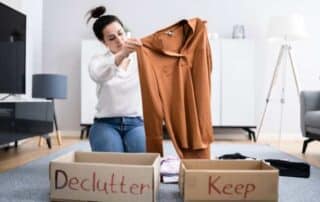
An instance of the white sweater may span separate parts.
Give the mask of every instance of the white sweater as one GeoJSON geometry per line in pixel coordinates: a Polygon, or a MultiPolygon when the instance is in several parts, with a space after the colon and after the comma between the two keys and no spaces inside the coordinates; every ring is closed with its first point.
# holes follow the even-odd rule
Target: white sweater
{"type": "Polygon", "coordinates": [[[99,118],[106,117],[114,117],[127,116],[131,117],[136,116],[142,116],[142,107],[139,76],[138,69],[137,61],[137,57],[135,53],[129,54],[130,61],[126,71],[122,69],[117,67],[115,63],[115,56],[109,51],[102,55],[95,55],[91,60],[89,64],[89,73],[92,80],[96,82],[97,86],[97,90],[96,90],[98,101],[96,108],[97,112],[95,117],[99,118]]]}

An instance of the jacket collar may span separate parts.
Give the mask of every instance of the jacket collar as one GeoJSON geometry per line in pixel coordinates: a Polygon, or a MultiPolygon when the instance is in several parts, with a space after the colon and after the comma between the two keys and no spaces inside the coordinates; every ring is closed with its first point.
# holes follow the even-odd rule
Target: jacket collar
{"type": "Polygon", "coordinates": [[[190,32],[187,32],[186,41],[193,35],[196,29],[197,24],[203,21],[198,18],[189,19],[189,20],[185,19],[181,20],[178,22],[170,26],[160,30],[150,36],[146,37],[141,41],[143,41],[143,45],[158,52],[160,52],[166,55],[176,57],[183,57],[183,54],[180,53],[167,50],[164,50],[164,44],[163,46],[164,41],[162,39],[161,35],[165,34],[163,33],[170,34],[170,30],[178,26],[181,26],[186,25],[190,28],[190,32]]]}

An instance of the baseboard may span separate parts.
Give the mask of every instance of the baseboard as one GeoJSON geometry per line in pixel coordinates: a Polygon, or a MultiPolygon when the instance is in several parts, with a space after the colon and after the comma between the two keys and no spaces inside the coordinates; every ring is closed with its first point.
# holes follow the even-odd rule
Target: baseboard
{"type": "Polygon", "coordinates": [[[300,141],[304,140],[304,137],[299,133],[284,133],[279,136],[279,134],[275,133],[261,133],[258,138],[260,140],[265,140],[278,141],[279,139],[281,140],[296,141],[300,141]]]}
{"type": "Polygon", "coordinates": [[[60,133],[62,137],[69,137],[67,136],[73,137],[78,136],[80,139],[80,135],[81,131],[79,130],[60,130],[60,133]]]}
{"type": "MultiPolygon", "coordinates": [[[[303,141],[305,138],[299,133],[283,133],[280,138],[280,140],[299,141],[303,141]]],[[[279,134],[275,133],[261,133],[258,139],[260,140],[264,140],[277,141],[279,138],[279,134]]],[[[79,130],[62,130],[60,132],[63,137],[69,137],[67,136],[74,137],[78,137],[80,138],[81,131],[79,130]]],[[[165,139],[169,139],[169,137],[166,132],[165,130],[164,133],[164,137],[165,139]]],[[[222,133],[221,135],[223,135],[222,133]]]]}

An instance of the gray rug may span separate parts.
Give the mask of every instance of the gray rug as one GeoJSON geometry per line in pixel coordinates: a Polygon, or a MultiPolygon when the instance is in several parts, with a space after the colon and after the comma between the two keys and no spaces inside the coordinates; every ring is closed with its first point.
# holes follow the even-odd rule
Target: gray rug
{"type": "MultiPolygon", "coordinates": [[[[49,201],[49,190],[48,167],[49,161],[65,153],[75,150],[90,150],[88,142],[86,141],[69,147],[50,155],[31,162],[23,166],[7,172],[0,173],[0,202],[6,202],[8,201],[17,202],[21,201],[25,202],[32,201],[49,201]]],[[[311,169],[311,177],[306,179],[304,178],[280,177],[279,192],[280,194],[279,201],[284,202],[316,202],[320,201],[320,169],[313,167],[311,169]]],[[[252,144],[221,144],[217,143],[212,145],[212,155],[217,156],[228,153],[239,152],[247,156],[255,157],[261,159],[271,158],[291,160],[292,161],[302,161],[298,159],[271,147],[266,145],[252,144]]],[[[161,184],[159,202],[183,201],[179,196],[178,185],[174,184],[161,184]]],[[[175,152],[171,144],[165,144],[165,154],[175,155],[175,152]]]]}

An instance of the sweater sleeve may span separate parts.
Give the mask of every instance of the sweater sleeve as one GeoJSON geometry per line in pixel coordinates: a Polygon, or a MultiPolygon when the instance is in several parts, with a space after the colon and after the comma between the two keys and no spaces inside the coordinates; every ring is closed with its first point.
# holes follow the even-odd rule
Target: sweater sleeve
{"type": "Polygon", "coordinates": [[[111,55],[104,55],[94,56],[91,60],[89,64],[89,74],[92,80],[98,83],[101,83],[109,80],[114,76],[117,69],[117,67],[115,63],[115,58],[114,56],[110,54],[111,55]]]}

